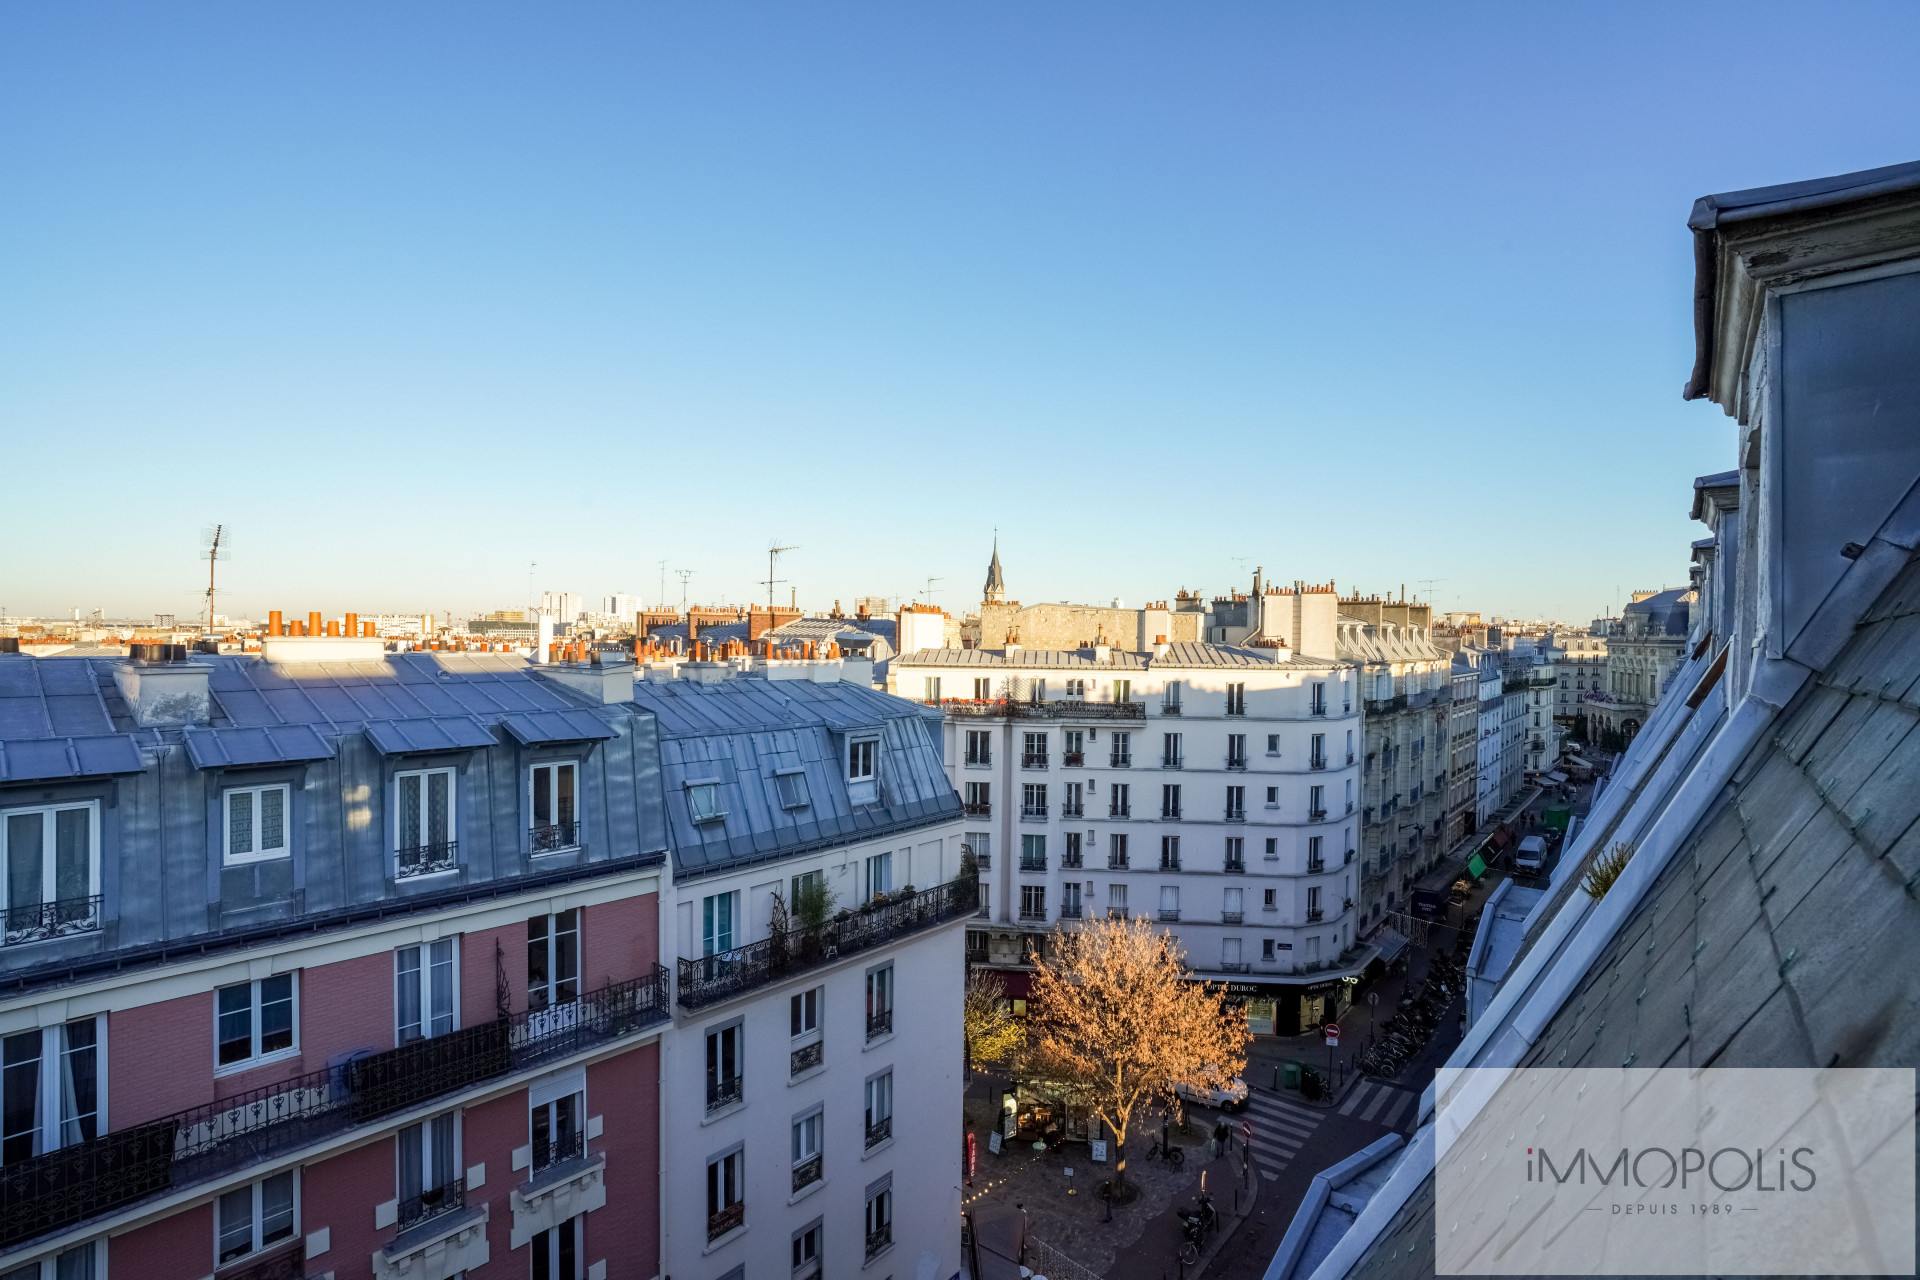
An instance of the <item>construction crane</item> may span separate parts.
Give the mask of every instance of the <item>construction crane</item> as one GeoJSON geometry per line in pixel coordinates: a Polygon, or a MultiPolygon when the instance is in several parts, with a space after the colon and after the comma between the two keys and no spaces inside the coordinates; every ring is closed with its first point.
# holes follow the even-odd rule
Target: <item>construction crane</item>
{"type": "Polygon", "coordinates": [[[203,530],[203,550],[208,563],[209,578],[205,596],[205,621],[204,634],[213,635],[216,586],[216,567],[218,562],[229,557],[230,549],[224,524],[217,523],[203,530]]]}
{"type": "Polygon", "coordinates": [[[776,569],[778,557],[784,553],[799,549],[796,545],[778,545],[777,541],[770,543],[768,550],[769,564],[769,574],[764,584],[767,588],[767,600],[769,612],[773,610],[775,603],[774,589],[776,585],[784,584],[786,580],[776,579],[776,569]]]}

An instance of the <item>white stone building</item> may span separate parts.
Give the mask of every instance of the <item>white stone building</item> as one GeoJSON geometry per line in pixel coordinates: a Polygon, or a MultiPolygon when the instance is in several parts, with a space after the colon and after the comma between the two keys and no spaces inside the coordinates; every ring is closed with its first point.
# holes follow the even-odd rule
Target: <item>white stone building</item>
{"type": "Polygon", "coordinates": [[[959,1161],[926,1158],[951,1149],[961,1129],[963,932],[975,904],[968,886],[953,884],[961,860],[961,810],[939,761],[937,716],[851,681],[767,680],[715,664],[675,680],[654,669],[634,688],[633,702],[658,716],[668,819],[674,829],[674,876],[662,922],[663,959],[675,969],[675,1022],[663,1039],[661,1143],[674,1157],[661,1179],[664,1274],[680,1277],[952,1276],[958,1272],[959,1161]],[[779,915],[809,881],[826,887],[834,904],[819,927],[778,929],[779,915]]]}

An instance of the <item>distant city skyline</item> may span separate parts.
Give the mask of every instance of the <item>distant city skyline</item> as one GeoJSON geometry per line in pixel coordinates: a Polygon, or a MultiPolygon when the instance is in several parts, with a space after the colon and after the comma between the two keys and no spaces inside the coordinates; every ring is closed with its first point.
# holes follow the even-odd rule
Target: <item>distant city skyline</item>
{"type": "Polygon", "coordinates": [[[11,478],[0,605],[43,614],[99,606],[196,614],[198,529],[223,520],[236,535],[224,577],[236,607],[492,609],[542,589],[658,596],[657,560],[692,570],[691,598],[755,600],[770,539],[799,546],[781,568],[810,606],[864,591],[972,604],[997,525],[1016,596],[1095,600],[1237,586],[1252,569],[1383,590],[1434,578],[1436,606],[1582,619],[1632,590],[1686,580],[1690,476],[1725,468],[1734,423],[1680,397],[1692,340],[1692,259],[1684,221],[1697,195],[1909,159],[1915,5],[1866,2],[1848,24],[1793,24],[1803,77],[1773,89],[1746,130],[1701,110],[1701,52],[1767,22],[1750,4],[1355,8],[1235,4],[1175,11],[1084,5],[956,9],[444,6],[314,8],[9,6],[0,12],[0,469],[11,478]]]}

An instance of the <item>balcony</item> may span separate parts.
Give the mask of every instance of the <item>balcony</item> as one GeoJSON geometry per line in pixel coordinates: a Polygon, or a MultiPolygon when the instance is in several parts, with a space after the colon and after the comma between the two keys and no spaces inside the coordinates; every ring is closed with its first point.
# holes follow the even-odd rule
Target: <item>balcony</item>
{"type": "Polygon", "coordinates": [[[1082,919],[1082,908],[1078,902],[1070,902],[1062,905],[1059,913],[1061,919],[1082,919]]]}
{"type": "Polygon", "coordinates": [[[979,816],[983,817],[991,815],[991,801],[974,801],[970,800],[963,802],[963,813],[968,816],[979,816]]]}
{"type": "Polygon", "coordinates": [[[1044,701],[1039,702],[1009,699],[943,701],[940,705],[944,714],[958,718],[997,718],[1063,720],[1145,720],[1145,704],[1137,702],[1100,703],[1078,700],[1044,701]]]}
{"type": "Polygon", "coordinates": [[[1223,865],[1223,873],[1245,873],[1244,860],[1239,858],[1227,858],[1223,865]]]}
{"type": "Polygon", "coordinates": [[[580,1158],[585,1154],[584,1132],[576,1129],[555,1139],[538,1141],[534,1144],[530,1169],[531,1174],[537,1175],[547,1170],[580,1158]]]}
{"type": "Polygon", "coordinates": [[[1309,859],[1306,865],[1306,870],[1308,874],[1316,874],[1326,871],[1324,859],[1319,859],[1309,859]]]}
{"type": "Polygon", "coordinates": [[[417,845],[396,850],[395,880],[413,878],[453,870],[457,865],[457,840],[417,845]]]}
{"type": "Polygon", "coordinates": [[[744,1225],[744,1201],[736,1201],[710,1213],[707,1228],[707,1234],[710,1241],[715,1240],[744,1225]]]}
{"type": "Polygon", "coordinates": [[[1021,811],[1021,820],[1032,821],[1044,821],[1048,815],[1047,807],[1043,804],[1023,804],[1021,811]]]}
{"type": "Polygon", "coordinates": [[[1033,923],[1042,923],[1046,921],[1047,917],[1044,907],[1034,907],[1022,905],[1018,915],[1019,921],[1033,923]]]}
{"type": "Polygon", "coordinates": [[[1129,910],[1125,907],[1110,907],[1107,912],[1108,919],[1124,921],[1130,918],[1129,910]]]}
{"type": "Polygon", "coordinates": [[[702,1008],[845,957],[972,914],[978,905],[975,887],[957,880],[908,896],[904,895],[881,906],[868,906],[811,930],[793,929],[724,953],[678,961],[677,1000],[687,1010],[702,1008]]]}
{"type": "Polygon", "coordinates": [[[1178,856],[1169,857],[1162,855],[1159,864],[1160,870],[1178,872],[1181,868],[1181,862],[1178,856]]]}
{"type": "Polygon", "coordinates": [[[1219,971],[1234,973],[1245,973],[1250,971],[1250,963],[1245,961],[1223,961],[1219,965],[1219,971]]]}
{"type": "Polygon", "coordinates": [[[1160,921],[1169,922],[1178,922],[1180,918],[1180,912],[1178,908],[1163,908],[1158,909],[1157,916],[1160,921]]]}
{"type": "Polygon", "coordinates": [[[990,767],[992,762],[991,752],[969,752],[965,760],[966,767],[990,767]]]}
{"type": "Polygon", "coordinates": [[[1120,803],[1110,804],[1109,813],[1109,818],[1130,818],[1130,804],[1120,803]]]}
{"type": "Polygon", "coordinates": [[[1131,753],[1117,753],[1110,754],[1110,768],[1131,768],[1131,753]]]}
{"type": "Polygon", "coordinates": [[[866,1039],[870,1041],[891,1033],[893,1029],[893,1010],[889,1007],[869,1012],[866,1018],[866,1039]]]}
{"type": "Polygon", "coordinates": [[[817,1153],[792,1167],[792,1191],[797,1193],[821,1180],[823,1173],[823,1156],[817,1153]]]}
{"type": "Polygon", "coordinates": [[[1315,717],[1325,717],[1327,714],[1327,707],[1325,703],[1315,703],[1310,707],[1309,714],[1315,717]]]}
{"type": "Polygon", "coordinates": [[[529,849],[531,854],[536,855],[574,849],[579,846],[581,824],[575,821],[538,824],[529,829],[529,849]]]}
{"type": "Polygon", "coordinates": [[[0,1249],[6,1249],[158,1195],[182,1190],[305,1148],[395,1114],[658,1026],[670,1017],[668,971],[657,965],[648,976],[601,987],[575,1001],[508,1016],[372,1054],[78,1142],[0,1167],[0,1249]]]}
{"type": "Polygon", "coordinates": [[[1323,755],[1316,755],[1311,758],[1309,762],[1309,770],[1322,771],[1327,768],[1327,758],[1323,755]]]}
{"type": "Polygon", "coordinates": [[[890,1139],[892,1135],[891,1115],[869,1122],[866,1127],[865,1136],[865,1148],[871,1149],[890,1139]]]}
{"type": "Polygon", "coordinates": [[[1047,753],[1025,753],[1022,757],[1022,769],[1043,770],[1048,767],[1049,759],[1047,753]]]}
{"type": "Polygon", "coordinates": [[[1126,854],[1109,855],[1107,866],[1111,870],[1127,870],[1129,866],[1129,859],[1126,854]]]}
{"type": "Polygon", "coordinates": [[[1085,753],[1081,751],[1068,751],[1062,753],[1062,767],[1083,767],[1085,759],[1085,753]]]}
{"type": "Polygon", "coordinates": [[[1225,768],[1230,771],[1242,772],[1248,769],[1248,761],[1246,757],[1229,755],[1225,762],[1225,768]]]}
{"type": "MultiPolygon", "coordinates": [[[[1384,698],[1372,698],[1363,700],[1363,707],[1366,714],[1372,716],[1392,714],[1404,710],[1408,705],[1407,696],[1403,694],[1384,698]]],[[[1316,714],[1324,714],[1324,708],[1316,714]]]]}
{"type": "Polygon", "coordinates": [[[1247,820],[1244,808],[1234,808],[1230,807],[1223,813],[1223,821],[1230,823],[1243,823],[1247,820]]]}
{"type": "Polygon", "coordinates": [[[1221,923],[1228,925],[1238,925],[1243,923],[1243,912],[1238,910],[1223,910],[1221,914],[1221,923]]]}
{"type": "Polygon", "coordinates": [[[739,1103],[743,1098],[743,1076],[737,1072],[730,1076],[718,1079],[709,1077],[706,1088],[706,1111],[710,1114],[739,1103]]]}
{"type": "Polygon", "coordinates": [[[1305,914],[1306,920],[1311,923],[1323,921],[1325,917],[1324,908],[1314,907],[1308,909],[1305,914]]]}
{"type": "MultiPolygon", "coordinates": [[[[822,1065],[824,1060],[824,1040],[817,1040],[811,1043],[792,1050],[790,1054],[790,1077],[800,1075],[822,1065]]],[[[968,958],[984,960],[987,954],[982,948],[977,956],[970,954],[968,958]]]]}
{"type": "Polygon", "coordinates": [[[1063,869],[1080,869],[1083,864],[1083,858],[1081,854],[1076,852],[1070,852],[1062,855],[1060,864],[1063,869]]]}
{"type": "Polygon", "coordinates": [[[1324,821],[1328,815],[1326,808],[1314,808],[1309,811],[1309,820],[1312,822],[1319,822],[1324,821]]]}
{"type": "Polygon", "coordinates": [[[889,1223],[866,1233],[865,1258],[870,1261],[886,1250],[892,1244],[891,1224],[889,1223]]]}
{"type": "Polygon", "coordinates": [[[1060,816],[1064,819],[1071,818],[1076,819],[1084,817],[1084,807],[1083,803],[1063,802],[1060,816]]]}
{"type": "Polygon", "coordinates": [[[1161,705],[1160,712],[1161,716],[1180,716],[1182,713],[1182,705],[1177,701],[1172,702],[1165,702],[1161,705]]]}
{"type": "Polygon", "coordinates": [[[1162,768],[1167,769],[1181,769],[1183,765],[1183,756],[1177,753],[1163,754],[1162,759],[1162,768]]]}
{"type": "MultiPolygon", "coordinates": [[[[100,927],[102,895],[94,895],[10,907],[4,914],[4,935],[0,943],[7,946],[94,931],[100,927]]],[[[29,873],[37,879],[39,871],[29,873]]]]}
{"type": "Polygon", "coordinates": [[[1181,808],[1177,807],[1163,807],[1161,816],[1162,820],[1178,820],[1181,816],[1181,808]]]}
{"type": "Polygon", "coordinates": [[[1023,856],[1020,861],[1019,870],[1024,873],[1044,873],[1047,869],[1047,863],[1045,857],[1031,857],[1023,856]]]}
{"type": "Polygon", "coordinates": [[[465,1178],[456,1178],[438,1187],[426,1189],[416,1195],[400,1201],[395,1226],[397,1233],[402,1233],[442,1215],[458,1211],[465,1207],[465,1178]]]}
{"type": "MultiPolygon", "coordinates": [[[[306,1280],[306,1262],[304,1241],[297,1241],[290,1246],[252,1263],[220,1271],[220,1280],[306,1280]]],[[[37,1277],[41,1274],[37,1267],[30,1267],[14,1274],[37,1277]]]]}

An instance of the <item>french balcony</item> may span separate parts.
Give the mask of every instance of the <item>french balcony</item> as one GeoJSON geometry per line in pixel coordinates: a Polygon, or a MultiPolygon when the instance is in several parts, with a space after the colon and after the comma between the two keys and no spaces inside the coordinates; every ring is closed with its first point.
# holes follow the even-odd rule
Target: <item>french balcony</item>
{"type": "Polygon", "coordinates": [[[1110,768],[1131,768],[1131,753],[1116,753],[1110,754],[1110,768]]]}
{"type": "Polygon", "coordinates": [[[1171,857],[1163,856],[1160,860],[1159,866],[1162,871],[1178,872],[1181,868],[1181,862],[1178,856],[1171,857]]]}
{"type": "Polygon", "coordinates": [[[1083,803],[1063,802],[1061,809],[1061,818],[1066,819],[1077,819],[1084,817],[1084,807],[1083,803]]]}
{"type": "Polygon", "coordinates": [[[817,1153],[792,1167],[792,1192],[797,1193],[821,1180],[823,1173],[823,1156],[817,1153]]]}
{"type": "Polygon", "coordinates": [[[574,849],[580,845],[580,824],[577,820],[533,825],[529,833],[529,851],[535,855],[574,849]]]}
{"type": "Polygon", "coordinates": [[[990,767],[992,763],[991,752],[983,753],[969,753],[966,758],[965,763],[967,767],[990,767]]]}
{"type": "Polygon", "coordinates": [[[553,1139],[544,1139],[534,1144],[530,1172],[536,1175],[571,1161],[581,1159],[585,1153],[584,1132],[577,1129],[553,1139]]]}
{"type": "Polygon", "coordinates": [[[396,852],[395,878],[403,880],[453,870],[457,865],[457,840],[449,840],[400,848],[396,852]]]}
{"type": "Polygon", "coordinates": [[[1320,822],[1325,820],[1328,815],[1328,811],[1324,808],[1314,808],[1309,811],[1309,820],[1313,822],[1320,822]]]}
{"type": "Polygon", "coordinates": [[[1243,718],[1247,715],[1245,703],[1229,701],[1225,709],[1225,715],[1229,717],[1243,718]]]}
{"type": "Polygon", "coordinates": [[[1109,808],[1109,818],[1130,818],[1130,804],[1111,804],[1109,808]]]}
{"type": "Polygon", "coordinates": [[[1020,909],[1018,916],[1020,921],[1029,923],[1046,922],[1047,916],[1044,907],[1023,906],[1020,909]]]}
{"type": "Polygon", "coordinates": [[[1325,913],[1324,908],[1315,907],[1307,910],[1305,914],[1306,920],[1311,923],[1319,922],[1325,919],[1325,913]]]}
{"type": "Polygon", "coordinates": [[[1176,753],[1163,753],[1161,766],[1165,769],[1172,769],[1177,770],[1183,768],[1183,755],[1176,753]]]}
{"type": "Polygon", "coordinates": [[[1085,756],[1084,751],[1068,751],[1062,753],[1062,766],[1076,768],[1084,766],[1085,756]]]}
{"type": "Polygon", "coordinates": [[[1243,823],[1247,820],[1244,808],[1229,808],[1224,813],[1223,820],[1229,823],[1243,823]]]}
{"type": "Polygon", "coordinates": [[[963,802],[963,811],[966,816],[991,816],[991,801],[970,801],[963,802]]]}
{"type": "Polygon", "coordinates": [[[1083,856],[1076,852],[1062,854],[1060,866],[1064,869],[1081,869],[1083,865],[1083,856]]]}
{"type": "Polygon", "coordinates": [[[1327,706],[1323,703],[1315,703],[1310,708],[1310,715],[1316,717],[1325,717],[1327,714],[1327,706]]]}
{"type": "Polygon", "coordinates": [[[1108,918],[1121,921],[1126,921],[1131,917],[1128,908],[1122,907],[1110,907],[1107,912],[1108,918]]]}
{"type": "Polygon", "coordinates": [[[1178,922],[1180,918],[1180,912],[1178,908],[1163,908],[1158,909],[1157,918],[1162,922],[1178,922]]]}
{"type": "Polygon", "coordinates": [[[1025,753],[1022,757],[1022,768],[1032,770],[1045,770],[1048,766],[1049,758],[1047,753],[1025,753]]]}
{"type": "Polygon", "coordinates": [[[902,896],[883,905],[870,905],[811,930],[793,929],[726,952],[678,961],[677,1001],[681,1007],[690,1010],[706,1007],[848,956],[972,914],[978,906],[976,886],[957,880],[908,896],[902,896]]]}
{"type": "Polygon", "coordinates": [[[1244,859],[1230,858],[1224,861],[1223,872],[1231,874],[1245,872],[1244,859]]]}
{"type": "Polygon", "coordinates": [[[867,1233],[865,1247],[865,1258],[870,1261],[886,1250],[892,1243],[891,1223],[889,1223],[867,1233]]]}
{"type": "Polygon", "coordinates": [[[1221,914],[1221,923],[1228,925],[1238,925],[1243,923],[1244,916],[1242,911],[1232,910],[1223,910],[1221,914]]]}
{"type": "Polygon", "coordinates": [[[1065,721],[1145,720],[1146,703],[1130,701],[1108,703],[1079,700],[1041,701],[1010,699],[945,700],[939,705],[946,716],[966,719],[996,719],[1000,718],[1065,721]]]}
{"type": "Polygon", "coordinates": [[[102,895],[93,895],[9,907],[5,912],[3,944],[8,946],[96,931],[100,928],[102,895]]]}
{"type": "Polygon", "coordinates": [[[892,1135],[891,1115],[867,1123],[865,1135],[865,1148],[871,1149],[888,1140],[892,1135]]]}
{"type": "Polygon", "coordinates": [[[744,1225],[744,1201],[736,1201],[710,1213],[706,1231],[711,1242],[744,1225]]]}
{"type": "Polygon", "coordinates": [[[1325,868],[1325,864],[1324,859],[1309,859],[1306,865],[1306,870],[1308,874],[1315,874],[1324,872],[1325,868]]]}
{"type": "Polygon", "coordinates": [[[1173,702],[1165,702],[1161,705],[1160,714],[1164,716],[1180,716],[1182,712],[1181,702],[1175,701],[1173,702]]]}
{"type": "Polygon", "coordinates": [[[1047,869],[1047,863],[1045,857],[1029,857],[1023,856],[1019,865],[1020,871],[1024,873],[1044,873],[1047,869]]]}
{"type": "Polygon", "coordinates": [[[1240,973],[1250,972],[1250,963],[1245,961],[1222,961],[1219,966],[1219,970],[1223,972],[1240,973]]]}
{"type": "Polygon", "coordinates": [[[1174,807],[1163,807],[1161,816],[1162,820],[1178,820],[1181,816],[1181,809],[1176,806],[1174,807]]]}
{"type": "Polygon", "coordinates": [[[1246,757],[1229,755],[1226,759],[1225,768],[1230,771],[1243,772],[1248,769],[1248,761],[1246,757]]]}
{"type": "Polygon", "coordinates": [[[1350,751],[1346,753],[1346,765],[1351,766],[1355,763],[1356,757],[1354,752],[1350,751]]]}
{"type": "Polygon", "coordinates": [[[737,1072],[727,1077],[718,1079],[709,1078],[707,1082],[706,1097],[706,1109],[709,1114],[737,1104],[743,1100],[743,1076],[737,1072]]]}
{"type": "Polygon", "coordinates": [[[648,976],[604,986],[572,1001],[491,1020],[343,1062],[0,1166],[0,1249],[7,1249],[153,1197],[171,1194],[301,1150],[399,1113],[657,1027],[671,1017],[668,970],[656,965],[648,976]]]}
{"type": "MultiPolygon", "coordinates": [[[[220,1271],[220,1280],[306,1280],[306,1262],[304,1241],[296,1241],[292,1245],[248,1265],[220,1271]]],[[[30,1268],[17,1273],[36,1277],[41,1274],[37,1268],[30,1268]]]]}
{"type": "Polygon", "coordinates": [[[1021,820],[1032,821],[1044,821],[1048,815],[1048,811],[1046,805],[1022,804],[1021,820]]]}
{"type": "MultiPolygon", "coordinates": [[[[816,1040],[811,1043],[792,1050],[790,1054],[790,1076],[797,1076],[822,1065],[824,1060],[824,1040],[816,1040]]],[[[986,959],[985,953],[983,949],[979,956],[970,958],[986,959]]]]}
{"type": "Polygon", "coordinates": [[[866,1019],[866,1039],[870,1041],[891,1033],[893,1029],[893,1009],[889,1007],[868,1012],[866,1019]]]}
{"type": "Polygon", "coordinates": [[[1129,859],[1127,855],[1109,855],[1107,866],[1111,870],[1127,870],[1129,866],[1129,859]]]}
{"type": "Polygon", "coordinates": [[[438,1187],[428,1188],[399,1202],[395,1227],[398,1234],[443,1215],[459,1211],[465,1207],[465,1178],[455,1178],[438,1187]]]}
{"type": "Polygon", "coordinates": [[[1060,909],[1060,918],[1064,920],[1069,919],[1082,919],[1082,906],[1077,902],[1071,902],[1062,905],[1060,909]]]}
{"type": "Polygon", "coordinates": [[[1309,765],[1310,770],[1319,771],[1324,771],[1327,767],[1327,758],[1321,754],[1310,758],[1309,765]]]}

